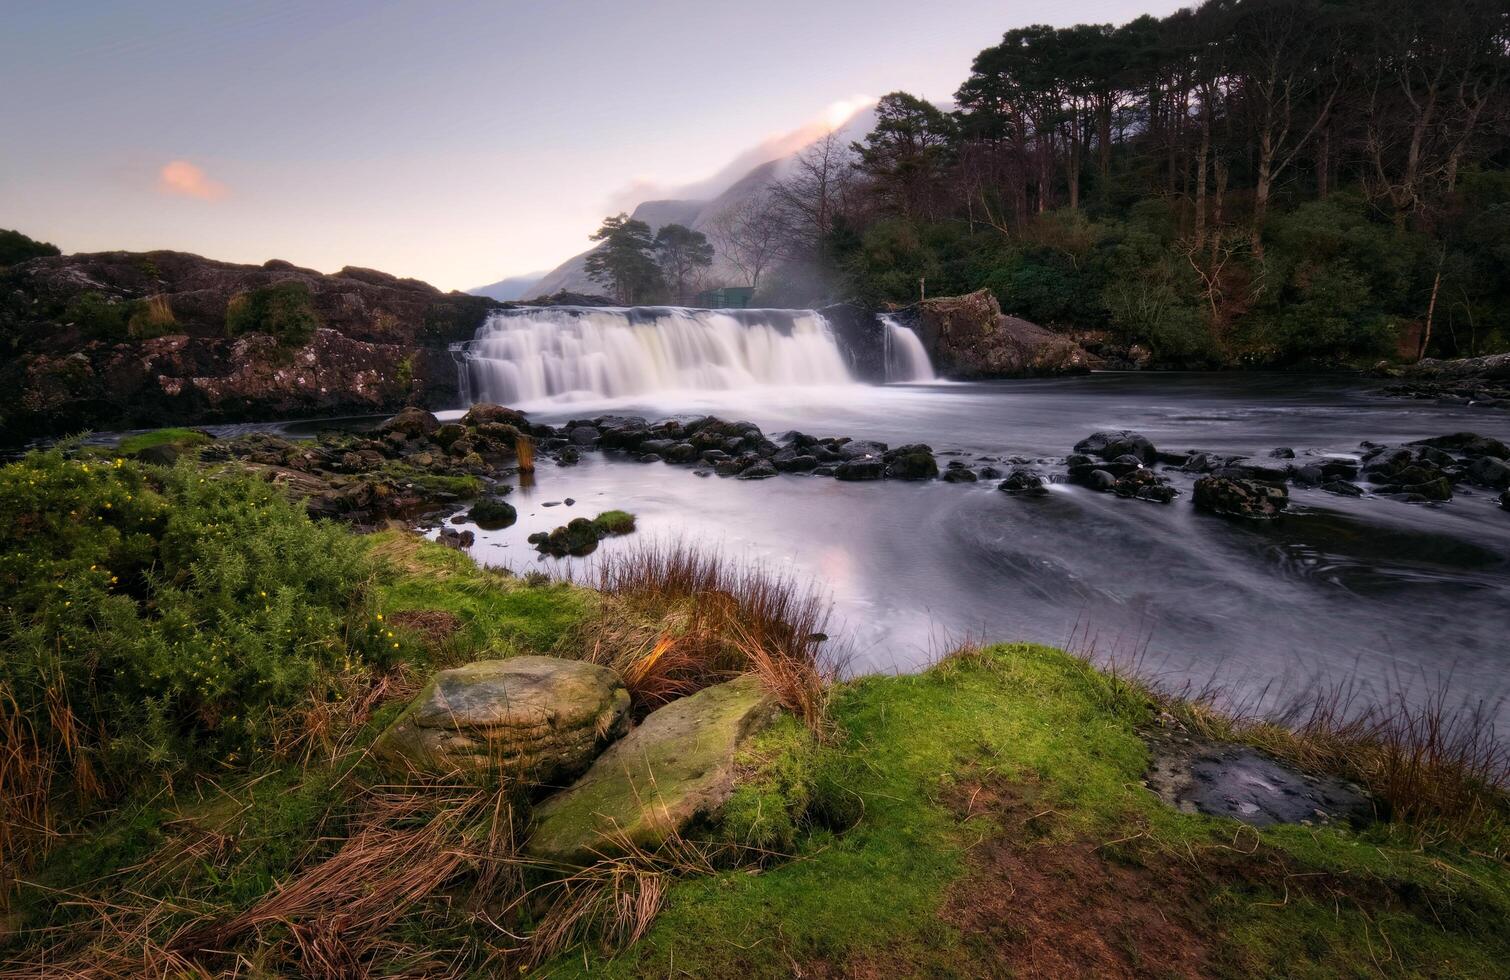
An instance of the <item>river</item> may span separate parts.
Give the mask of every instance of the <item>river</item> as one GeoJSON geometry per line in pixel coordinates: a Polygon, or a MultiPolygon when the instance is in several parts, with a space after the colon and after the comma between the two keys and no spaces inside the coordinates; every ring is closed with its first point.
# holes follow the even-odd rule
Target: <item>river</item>
{"type": "MultiPolygon", "coordinates": [[[[1029,640],[1073,647],[1138,668],[1170,685],[1219,686],[1238,704],[1266,709],[1329,684],[1349,683],[1357,698],[1376,700],[1443,689],[1451,702],[1483,701],[1500,721],[1510,721],[1505,699],[1510,661],[1510,518],[1491,493],[1463,486],[1451,503],[1421,506],[1386,497],[1347,498],[1292,486],[1290,510],[1277,521],[1246,523],[1198,513],[1190,504],[1191,475],[1168,472],[1183,493],[1170,506],[1120,498],[1061,483],[1045,498],[1018,498],[999,492],[993,479],[974,484],[845,483],[798,474],[755,482],[698,477],[688,468],[636,462],[615,453],[586,453],[577,467],[541,461],[533,486],[514,491],[520,522],[501,532],[478,531],[476,558],[520,570],[538,565],[581,576],[594,559],[540,560],[524,539],[575,516],[617,507],[638,515],[637,535],[605,541],[598,555],[648,540],[681,539],[818,584],[833,597],[833,632],[853,671],[907,671],[919,668],[962,639],[1029,640]]],[[[751,420],[773,435],[787,430],[931,445],[941,459],[1022,456],[1055,462],[1095,429],[1130,428],[1162,447],[1264,455],[1279,446],[1306,453],[1357,454],[1360,441],[1397,442],[1469,429],[1510,442],[1510,416],[1490,410],[1384,399],[1356,379],[1298,375],[1105,373],[1078,377],[965,384],[768,386],[725,391],[691,390],[537,405],[532,417],[555,424],[604,412],[661,416],[704,413],[751,420]]]]}

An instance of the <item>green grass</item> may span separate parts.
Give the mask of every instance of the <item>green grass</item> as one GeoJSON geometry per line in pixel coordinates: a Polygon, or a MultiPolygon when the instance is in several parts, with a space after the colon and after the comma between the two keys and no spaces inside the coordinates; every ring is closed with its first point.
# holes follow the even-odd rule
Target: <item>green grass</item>
{"type": "Polygon", "coordinates": [[[479,496],[484,488],[483,481],[477,476],[466,474],[439,474],[397,461],[388,463],[370,475],[397,483],[409,483],[429,496],[448,492],[459,499],[468,499],[479,496]]]}
{"type": "Polygon", "coordinates": [[[599,514],[594,521],[605,533],[617,535],[627,534],[635,530],[636,520],[633,514],[620,510],[611,510],[599,514]]]}
{"type": "Polygon", "coordinates": [[[586,589],[564,584],[534,585],[497,571],[485,569],[460,552],[399,532],[390,531],[371,536],[369,548],[384,570],[377,585],[378,606],[386,612],[433,610],[451,613],[460,620],[462,641],[470,651],[499,656],[528,652],[548,652],[591,611],[596,595],[586,589]]]}
{"type": "Polygon", "coordinates": [[[188,428],[168,427],[122,438],[116,448],[120,454],[130,456],[135,455],[145,449],[161,445],[172,445],[182,449],[206,444],[213,441],[212,437],[202,432],[188,428]]]}
{"type": "Polygon", "coordinates": [[[1424,852],[1382,829],[1365,833],[1295,826],[1255,833],[1226,820],[1176,813],[1139,785],[1148,755],[1135,726],[1150,721],[1150,708],[1131,688],[1058,651],[1012,645],[943,665],[919,676],[865,678],[841,688],[833,712],[842,734],[842,789],[863,802],[864,818],[846,835],[819,829],[801,843],[794,860],[756,875],[743,870],[676,883],[661,919],[638,945],[612,959],[576,956],[552,965],[559,974],[630,977],[684,971],[691,975],[788,976],[794,964],[840,964],[875,957],[899,974],[970,976],[990,971],[989,944],[963,936],[938,915],[948,889],[966,870],[968,847],[1003,831],[989,812],[964,818],[947,800],[966,780],[995,781],[1032,797],[1031,811],[1046,813],[1019,842],[1027,848],[1086,841],[1109,842],[1108,859],[1141,867],[1188,859],[1208,870],[1234,854],[1234,841],[1297,874],[1295,888],[1217,874],[1198,885],[1217,972],[1236,976],[1493,975],[1510,954],[1510,940],[1497,925],[1510,916],[1510,875],[1491,858],[1446,849],[1424,852]],[[1318,896],[1301,887],[1308,875],[1336,877],[1349,897],[1318,896]]]}

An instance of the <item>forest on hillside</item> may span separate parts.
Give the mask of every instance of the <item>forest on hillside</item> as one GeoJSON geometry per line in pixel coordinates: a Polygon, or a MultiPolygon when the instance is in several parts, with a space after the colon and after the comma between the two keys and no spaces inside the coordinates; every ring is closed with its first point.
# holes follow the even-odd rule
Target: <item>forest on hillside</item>
{"type": "Polygon", "coordinates": [[[884,305],[989,287],[1007,312],[1056,327],[1105,332],[1113,342],[1143,344],[1170,365],[1370,363],[1380,357],[1472,356],[1510,348],[1510,92],[1510,9],[1496,0],[1212,0],[1162,19],[1145,15],[1122,26],[1019,27],[979,53],[948,110],[904,91],[880,99],[877,127],[858,143],[831,136],[805,150],[786,177],[720,223],[713,242],[759,286],[757,302],[779,306],[848,298],[884,305]]]}

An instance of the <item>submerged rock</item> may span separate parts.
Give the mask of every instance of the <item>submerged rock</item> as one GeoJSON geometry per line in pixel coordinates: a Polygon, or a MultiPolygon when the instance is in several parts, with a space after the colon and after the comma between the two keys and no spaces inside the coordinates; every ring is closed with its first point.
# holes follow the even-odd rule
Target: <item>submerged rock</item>
{"type": "Polygon", "coordinates": [[[1283,487],[1251,480],[1206,476],[1195,481],[1193,500],[1195,506],[1199,509],[1222,515],[1250,519],[1273,519],[1288,505],[1288,491],[1283,487]]]}
{"type": "Polygon", "coordinates": [[[736,785],[736,752],[747,740],[771,724],[780,711],[757,677],[748,675],[669,703],[649,715],[641,725],[604,752],[577,783],[536,807],[536,825],[526,851],[536,858],[581,865],[600,855],[620,853],[624,841],[651,850],[699,820],[714,820],[736,785]]]}
{"type": "Polygon", "coordinates": [[[1150,738],[1151,764],[1146,783],[1162,800],[1183,812],[1228,817],[1257,827],[1282,823],[1325,824],[1345,822],[1359,826],[1375,818],[1371,799],[1360,787],[1337,778],[1308,776],[1257,750],[1241,744],[1217,742],[1160,731],[1150,738]]]}
{"type": "Polygon", "coordinates": [[[624,734],[628,724],[629,694],[615,672],[599,665],[550,657],[525,656],[502,660],[481,661],[437,673],[413,702],[376,743],[373,751],[390,771],[401,775],[412,771],[440,776],[452,773],[493,773],[525,785],[558,785],[584,771],[603,746],[624,734]]]}

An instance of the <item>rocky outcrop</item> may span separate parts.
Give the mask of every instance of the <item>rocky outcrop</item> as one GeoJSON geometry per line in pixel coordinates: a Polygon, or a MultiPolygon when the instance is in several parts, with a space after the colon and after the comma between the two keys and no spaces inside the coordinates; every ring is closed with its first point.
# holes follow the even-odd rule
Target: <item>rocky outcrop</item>
{"type": "Polygon", "coordinates": [[[550,657],[524,656],[505,660],[480,661],[437,673],[414,701],[375,744],[374,752],[389,770],[401,776],[412,772],[443,776],[456,772],[499,774],[514,782],[529,785],[560,785],[586,769],[603,746],[624,734],[628,725],[629,694],[615,672],[599,665],[550,657]]]}
{"type": "Polygon", "coordinates": [[[526,849],[535,858],[569,864],[584,864],[597,857],[620,853],[626,843],[652,850],[699,820],[714,820],[736,786],[736,753],[746,741],[771,724],[780,711],[755,676],[745,676],[672,702],[650,714],[640,726],[605,751],[575,785],[543,802],[536,810],[536,826],[526,849]]]}
{"type": "Polygon", "coordinates": [[[918,333],[930,352],[936,371],[953,379],[1003,378],[1082,373],[1091,369],[1094,359],[1075,340],[1019,318],[1003,315],[993,293],[985,289],[963,296],[925,300],[918,305],[918,333]]]}
{"type": "Polygon", "coordinates": [[[440,290],[421,282],[354,267],[328,275],[276,260],[257,266],[220,262],[185,253],[160,251],[144,253],[111,252],[37,258],[0,271],[0,383],[15,394],[0,420],[0,438],[13,443],[25,438],[78,430],[386,411],[412,403],[439,407],[455,404],[457,371],[447,344],[471,337],[493,301],[440,290]],[[281,338],[251,328],[234,337],[232,310],[268,288],[295,291],[308,328],[281,338]]]}

